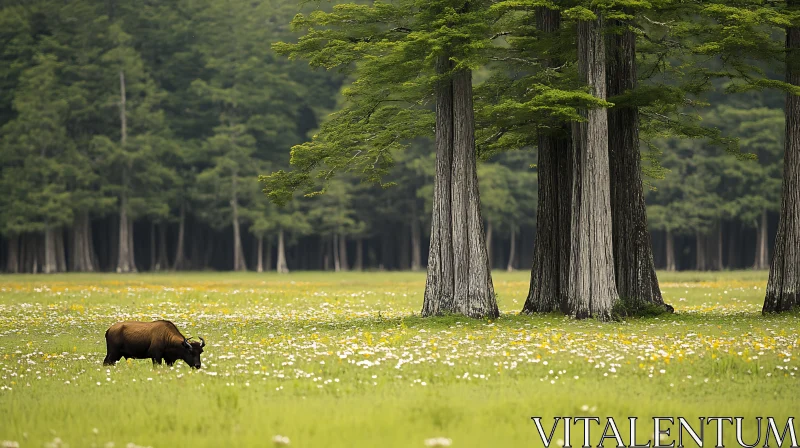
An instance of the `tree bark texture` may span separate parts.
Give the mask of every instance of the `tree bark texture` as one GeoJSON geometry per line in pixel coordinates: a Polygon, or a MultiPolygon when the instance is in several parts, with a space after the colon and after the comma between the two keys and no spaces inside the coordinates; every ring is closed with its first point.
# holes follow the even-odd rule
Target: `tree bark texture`
{"type": "MultiPolygon", "coordinates": [[[[613,237],[614,268],[617,291],[621,299],[635,306],[647,303],[664,304],[656,274],[650,234],[648,230],[646,209],[641,176],[641,158],[639,142],[639,107],[613,107],[608,110],[608,145],[611,180],[611,206],[613,237]]],[[[607,85],[609,97],[623,94],[636,88],[637,81],[636,68],[636,36],[633,31],[626,29],[620,32],[608,34],[607,85]]],[[[613,27],[625,28],[623,23],[615,20],[609,23],[613,27]]]]}
{"type": "Polygon", "coordinates": [[[70,269],[75,272],[93,272],[95,267],[93,256],[93,244],[91,236],[91,225],[88,212],[79,212],[76,216],[72,229],[72,247],[70,269]]]}
{"type": "MultiPolygon", "coordinates": [[[[569,270],[571,239],[573,147],[570,127],[565,125],[550,132],[541,129],[538,138],[538,159],[537,163],[538,181],[538,197],[536,231],[533,260],[529,292],[522,311],[528,313],[539,312],[546,313],[561,310],[566,311],[566,292],[569,279],[569,270]]],[[[536,8],[537,27],[544,32],[551,33],[556,32],[561,26],[560,11],[543,8],[536,8]]],[[[558,65],[561,61],[547,61],[548,65],[558,65]]]]}
{"type": "Polygon", "coordinates": [[[447,56],[440,56],[437,61],[437,71],[442,77],[436,88],[436,134],[437,164],[434,185],[433,214],[427,278],[422,314],[426,316],[454,313],[476,318],[495,317],[499,315],[488,262],[478,188],[474,134],[474,119],[471,71],[461,70],[451,74],[452,65],[447,56]]]}
{"type": "MultiPolygon", "coordinates": [[[[788,311],[798,306],[798,292],[800,292],[800,97],[788,93],[786,97],[785,110],[785,138],[784,167],[780,216],[770,269],[770,273],[763,308],[763,313],[771,313],[788,311]]],[[[787,29],[786,44],[787,54],[786,73],[786,81],[794,85],[800,85],[800,28],[791,27],[787,29]]],[[[800,6],[799,0],[788,0],[788,7],[800,6]]]]}
{"type": "MultiPolygon", "coordinates": [[[[568,314],[577,318],[594,317],[603,320],[611,318],[612,308],[619,299],[615,283],[610,196],[610,176],[608,156],[608,127],[607,112],[603,107],[581,111],[586,121],[573,123],[575,155],[572,201],[572,236],[569,283],[567,289],[568,314]]],[[[578,67],[582,80],[592,88],[594,97],[606,99],[606,72],[603,17],[597,11],[598,17],[595,21],[578,21],[578,67]]]]}

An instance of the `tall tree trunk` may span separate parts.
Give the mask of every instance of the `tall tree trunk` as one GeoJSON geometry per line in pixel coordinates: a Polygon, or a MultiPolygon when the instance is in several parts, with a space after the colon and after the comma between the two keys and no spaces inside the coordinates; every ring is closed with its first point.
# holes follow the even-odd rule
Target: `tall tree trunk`
{"type": "MultiPolygon", "coordinates": [[[[610,319],[613,306],[619,299],[615,283],[610,196],[610,176],[608,154],[608,129],[607,112],[603,107],[581,111],[586,121],[573,123],[575,158],[572,202],[573,206],[572,223],[572,238],[570,268],[570,279],[567,290],[568,313],[577,318],[594,317],[603,320],[610,319]]],[[[596,10],[597,20],[578,21],[578,69],[583,81],[592,88],[594,96],[601,99],[606,99],[606,73],[603,17],[596,10]]]]}
{"type": "Polygon", "coordinates": [[[232,220],[234,243],[234,271],[246,271],[247,269],[246,262],[244,256],[240,228],[238,209],[238,200],[237,196],[238,180],[237,175],[235,172],[232,177],[232,196],[230,202],[232,210],[232,220]]]}
{"type": "Polygon", "coordinates": [[[276,269],[278,273],[284,274],[289,272],[289,270],[286,262],[285,247],[284,237],[284,233],[283,229],[280,229],[278,235],[277,261],[276,269]]]}
{"type": "Polygon", "coordinates": [[[259,274],[263,272],[263,236],[259,235],[257,239],[257,268],[256,270],[259,274]]]}
{"type": "Polygon", "coordinates": [[[55,230],[46,226],[44,234],[44,242],[45,240],[44,249],[44,263],[42,267],[42,271],[47,274],[57,272],[56,249],[55,230]]]}
{"type": "MultiPolygon", "coordinates": [[[[800,290],[800,97],[787,92],[785,110],[785,136],[784,169],[780,216],[763,308],[764,313],[788,311],[798,306],[800,290]]],[[[795,85],[800,85],[800,27],[788,27],[786,41],[787,56],[786,63],[786,82],[795,85]]],[[[800,4],[800,0],[787,0],[787,6],[795,10],[800,4]]]]}
{"type": "Polygon", "coordinates": [[[514,265],[515,261],[516,251],[516,232],[515,225],[512,223],[511,229],[509,250],[509,254],[507,266],[507,271],[510,272],[514,271],[515,267],[514,265]]]}
{"type": "Polygon", "coordinates": [[[338,235],[335,231],[332,235],[331,245],[332,249],[332,255],[334,263],[334,272],[341,272],[341,266],[340,261],[341,259],[339,253],[339,242],[338,235]]]}
{"type": "Polygon", "coordinates": [[[757,242],[754,266],[754,268],[759,270],[767,268],[769,264],[768,249],[768,237],[767,230],[768,232],[767,209],[762,210],[761,219],[757,229],[757,242]]]}
{"type": "MultiPolygon", "coordinates": [[[[134,260],[134,248],[132,243],[133,237],[132,223],[128,215],[128,191],[130,170],[131,168],[129,161],[123,169],[122,178],[122,190],[120,198],[118,251],[117,252],[117,272],[125,273],[136,272],[136,268],[134,260]]],[[[127,138],[126,88],[124,72],[120,71],[119,75],[120,79],[120,100],[119,104],[120,114],[121,136],[121,145],[124,151],[126,146],[127,138]]]]}
{"type": "MultiPolygon", "coordinates": [[[[612,217],[614,266],[617,292],[622,299],[635,307],[639,307],[646,303],[664,304],[655,269],[651,238],[647,224],[647,217],[641,177],[639,134],[639,111],[637,106],[629,107],[614,107],[608,110],[608,145],[611,180],[611,213],[612,217]]],[[[635,89],[637,84],[636,65],[636,34],[621,21],[613,20],[608,25],[624,31],[608,34],[607,84],[609,97],[620,95],[635,89]]]]}
{"type": "Polygon", "coordinates": [[[349,271],[349,266],[347,257],[347,253],[346,236],[343,234],[339,234],[338,238],[339,242],[339,251],[340,267],[341,271],[349,271]]]}
{"type": "Polygon", "coordinates": [[[17,234],[12,234],[8,236],[8,247],[6,267],[6,272],[15,274],[20,272],[19,265],[20,265],[19,261],[20,259],[19,254],[20,238],[17,234]]]}
{"type": "MultiPolygon", "coordinates": [[[[537,143],[538,151],[537,169],[538,173],[538,198],[536,232],[534,240],[534,251],[529,292],[522,311],[527,313],[540,312],[547,313],[561,309],[566,311],[566,295],[569,278],[569,268],[571,249],[571,231],[573,151],[571,131],[568,125],[560,125],[551,131],[540,129],[537,143]]],[[[561,25],[560,11],[539,7],[536,11],[537,27],[545,33],[556,33],[561,25]]],[[[547,66],[558,66],[562,62],[558,60],[545,61],[547,66]]]]}
{"type": "Polygon", "coordinates": [[[706,247],[705,236],[698,231],[696,234],[696,270],[703,271],[707,270],[706,257],[706,247]]]}
{"type": "Polygon", "coordinates": [[[436,119],[437,170],[435,179],[431,239],[425,295],[422,312],[424,316],[454,313],[477,318],[499,316],[488,260],[481,212],[477,177],[474,132],[474,118],[471,71],[465,69],[454,72],[449,79],[452,64],[447,56],[440,56],[437,61],[437,70],[444,78],[436,87],[437,104],[436,119]]]}
{"type": "Polygon", "coordinates": [[[180,208],[179,226],[178,233],[177,245],[175,254],[175,258],[173,266],[173,270],[181,270],[185,268],[186,258],[184,249],[185,229],[185,205],[182,201],[180,208]]]}
{"type": "Polygon", "coordinates": [[[674,242],[674,236],[669,228],[666,232],[666,270],[673,273],[676,269],[676,264],[674,242]]]}
{"type": "Polygon", "coordinates": [[[362,271],[364,267],[363,258],[363,238],[359,237],[356,241],[356,256],[354,268],[357,271],[362,271]]]}

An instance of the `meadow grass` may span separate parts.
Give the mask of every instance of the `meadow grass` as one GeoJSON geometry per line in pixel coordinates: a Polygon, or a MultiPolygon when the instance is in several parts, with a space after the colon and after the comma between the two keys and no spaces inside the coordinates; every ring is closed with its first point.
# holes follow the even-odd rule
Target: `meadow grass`
{"type": "MultiPolygon", "coordinates": [[[[676,314],[607,323],[571,320],[560,315],[519,316],[528,288],[528,272],[493,274],[502,316],[495,320],[474,320],[452,316],[428,319],[418,317],[424,286],[424,273],[307,273],[277,274],[188,273],[184,274],[0,276],[0,439],[34,447],[48,446],[57,437],[63,446],[270,447],[274,435],[288,436],[293,447],[422,447],[426,438],[449,437],[454,447],[542,447],[531,416],[543,416],[548,426],[553,416],[609,415],[626,424],[628,416],[771,416],[784,419],[798,412],[799,315],[761,316],[766,272],[659,273],[665,300],[675,307],[676,314]],[[116,321],[170,319],[188,336],[203,336],[207,342],[202,369],[195,372],[182,363],[154,368],[148,360],[132,360],[104,368],[104,331],[116,321]]],[[[582,430],[574,428],[572,445],[581,445],[582,430]]]]}

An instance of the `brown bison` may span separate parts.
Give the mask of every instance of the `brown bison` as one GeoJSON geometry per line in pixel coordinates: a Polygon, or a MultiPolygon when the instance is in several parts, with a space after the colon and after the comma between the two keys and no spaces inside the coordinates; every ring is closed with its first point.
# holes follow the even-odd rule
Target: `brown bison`
{"type": "Polygon", "coordinates": [[[203,342],[188,341],[171,321],[160,320],[152,322],[136,322],[132,321],[117,323],[111,326],[105,333],[107,348],[107,354],[104,360],[104,365],[113,365],[123,357],[137,359],[151,358],[154,364],[161,364],[163,359],[168,365],[172,366],[176,360],[183,359],[190,367],[199,369],[201,365],[200,356],[205,345],[203,338],[198,338],[203,342]]]}

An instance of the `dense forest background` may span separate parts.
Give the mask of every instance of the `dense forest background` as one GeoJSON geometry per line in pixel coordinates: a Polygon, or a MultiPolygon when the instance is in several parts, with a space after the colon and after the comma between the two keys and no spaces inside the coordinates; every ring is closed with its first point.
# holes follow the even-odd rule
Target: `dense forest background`
{"type": "MultiPolygon", "coordinates": [[[[394,186],[383,188],[345,177],[333,179],[325,195],[298,199],[281,209],[264,198],[257,176],[288,166],[291,146],[309,140],[328,114],[342,105],[341,90],[349,80],[341,72],[310,69],[307,62],[293,62],[272,52],[271,43],[297,39],[288,26],[299,7],[297,1],[193,0],[154,2],[28,0],[3,2],[0,16],[0,271],[17,272],[187,270],[422,269],[427,256],[435,159],[432,141],[420,138],[395,155],[394,186]]],[[[782,93],[754,92],[733,95],[712,92],[702,113],[704,123],[718,127],[725,136],[739,138],[741,151],[758,155],[758,160],[742,160],[701,139],[665,139],[643,149],[654,164],[645,162],[646,199],[657,268],[675,270],[766,269],[777,225],[780,200],[784,125],[782,93]]],[[[535,148],[490,155],[477,169],[490,258],[495,269],[530,269],[535,241],[537,186],[535,148]]],[[[490,67],[476,74],[476,84],[487,78],[490,67]]]]}

